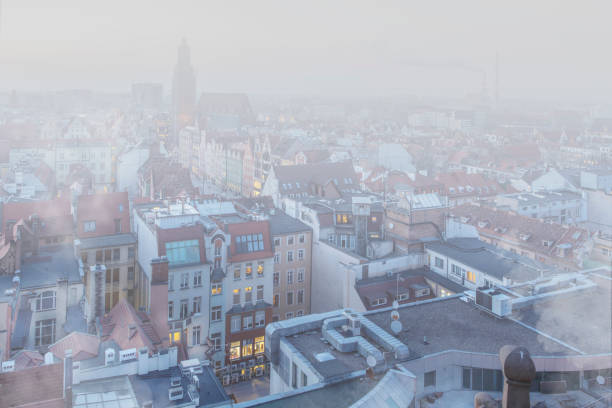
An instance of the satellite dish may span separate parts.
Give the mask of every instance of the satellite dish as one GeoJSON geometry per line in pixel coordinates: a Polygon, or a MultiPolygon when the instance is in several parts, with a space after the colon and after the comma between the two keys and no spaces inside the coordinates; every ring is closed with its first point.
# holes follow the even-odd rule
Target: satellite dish
{"type": "Polygon", "coordinates": [[[391,329],[394,334],[397,335],[402,331],[402,323],[398,320],[393,320],[391,323],[391,329]]]}
{"type": "Polygon", "coordinates": [[[596,378],[597,383],[600,385],[604,385],[606,380],[605,379],[603,376],[599,375],[596,378]]]}
{"type": "Polygon", "coordinates": [[[376,366],[376,358],[372,355],[368,355],[366,361],[368,365],[368,366],[372,368],[376,366]]]}

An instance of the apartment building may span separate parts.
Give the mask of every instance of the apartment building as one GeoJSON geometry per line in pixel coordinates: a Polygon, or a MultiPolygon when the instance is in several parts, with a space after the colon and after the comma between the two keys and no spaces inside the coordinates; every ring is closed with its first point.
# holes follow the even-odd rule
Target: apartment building
{"type": "MultiPolygon", "coordinates": [[[[227,245],[226,278],[223,282],[223,287],[217,289],[225,292],[224,304],[211,310],[213,320],[221,321],[225,319],[225,361],[224,382],[235,382],[263,374],[266,369],[264,354],[264,337],[266,324],[271,321],[272,311],[274,259],[269,222],[265,220],[253,220],[238,214],[210,216],[231,239],[227,245]]],[[[220,340],[211,339],[215,342],[220,340]]]]}
{"type": "MultiPolygon", "coordinates": [[[[152,280],[153,267],[151,261],[165,256],[168,261],[167,298],[167,316],[169,327],[169,338],[172,344],[180,345],[188,355],[203,355],[205,351],[203,345],[208,334],[209,322],[208,304],[210,289],[211,264],[207,262],[204,240],[205,229],[200,220],[200,215],[194,207],[186,203],[170,204],[162,202],[156,202],[134,206],[134,227],[138,242],[137,258],[139,267],[143,272],[144,284],[146,288],[152,280]]],[[[152,304],[159,301],[149,293],[144,292],[145,303],[149,305],[148,310],[152,308],[152,304]]]]}
{"type": "Polygon", "coordinates": [[[312,253],[312,229],[302,222],[283,213],[279,213],[270,216],[269,220],[274,249],[273,300],[273,310],[272,321],[288,319],[305,315],[310,313],[312,253]]]}
{"type": "Polygon", "coordinates": [[[495,203],[499,209],[506,209],[531,218],[541,219],[545,221],[550,221],[562,224],[576,224],[586,221],[587,217],[587,205],[586,200],[580,193],[564,190],[557,191],[541,191],[533,193],[521,193],[496,196],[495,203]]]}

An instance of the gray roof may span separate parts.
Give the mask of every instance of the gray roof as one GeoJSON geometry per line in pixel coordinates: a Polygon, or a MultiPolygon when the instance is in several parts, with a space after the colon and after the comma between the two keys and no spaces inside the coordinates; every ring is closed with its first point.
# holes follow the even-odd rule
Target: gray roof
{"type": "Polygon", "coordinates": [[[330,349],[330,346],[321,341],[322,335],[321,331],[317,331],[313,333],[304,333],[296,336],[283,338],[295,347],[326,380],[340,377],[349,374],[358,370],[364,370],[368,368],[365,357],[357,353],[349,353],[341,352],[335,349],[330,349]],[[335,358],[331,360],[320,362],[315,358],[315,354],[327,352],[333,355],[335,358]]]}
{"type": "Polygon", "coordinates": [[[355,403],[373,389],[378,383],[378,379],[371,379],[366,376],[351,379],[327,385],[321,388],[312,387],[316,389],[310,391],[297,393],[284,396],[277,394],[255,400],[248,404],[244,404],[251,407],[282,408],[291,408],[295,407],[304,408],[329,408],[348,407],[355,403]]]}
{"type": "Polygon", "coordinates": [[[521,282],[535,279],[540,277],[540,271],[549,271],[551,268],[527,257],[522,256],[506,251],[474,238],[454,238],[443,242],[434,242],[425,244],[426,248],[446,256],[467,266],[475,269],[501,280],[505,277],[510,279],[515,282],[521,282]]]}
{"type": "Polygon", "coordinates": [[[269,220],[271,233],[273,236],[301,232],[311,231],[310,227],[299,220],[279,211],[274,215],[270,215],[269,220]]]}
{"type": "MultiPolygon", "coordinates": [[[[168,370],[152,372],[145,376],[133,375],[129,377],[135,394],[138,401],[141,405],[148,401],[153,401],[153,408],[164,407],[181,406],[191,401],[186,391],[189,379],[181,375],[179,367],[174,367],[168,370]],[[180,377],[184,392],[182,400],[172,401],[168,400],[168,392],[171,377],[180,377]]],[[[200,403],[199,407],[213,406],[230,400],[228,396],[209,366],[203,368],[203,373],[198,375],[200,382],[200,403]]]]}
{"type": "MultiPolygon", "coordinates": [[[[458,296],[453,296],[403,305],[399,309],[403,331],[399,334],[399,338],[410,350],[412,358],[449,350],[457,350],[497,354],[502,346],[508,344],[519,344],[526,347],[533,355],[575,355],[575,352],[509,319],[497,319],[484,313],[478,308],[461,300],[458,296]],[[425,336],[427,340],[427,345],[422,341],[425,336]]],[[[365,314],[368,319],[390,333],[390,310],[373,312],[365,314]]]]}
{"type": "Polygon", "coordinates": [[[122,234],[118,234],[101,236],[97,237],[85,238],[80,239],[80,249],[89,249],[100,248],[117,247],[127,245],[136,244],[136,238],[133,234],[129,233],[124,233],[122,234]]]}
{"type": "Polygon", "coordinates": [[[37,255],[24,259],[21,265],[21,278],[20,285],[22,289],[52,286],[56,285],[58,281],[67,279],[69,283],[76,283],[82,281],[79,272],[78,261],[75,259],[72,246],[63,245],[54,247],[39,251],[37,255]]]}
{"type": "Polygon", "coordinates": [[[517,202],[519,207],[554,202],[565,200],[579,200],[582,198],[581,194],[564,190],[559,191],[543,192],[528,192],[509,194],[503,197],[512,198],[518,201],[517,202]]]}

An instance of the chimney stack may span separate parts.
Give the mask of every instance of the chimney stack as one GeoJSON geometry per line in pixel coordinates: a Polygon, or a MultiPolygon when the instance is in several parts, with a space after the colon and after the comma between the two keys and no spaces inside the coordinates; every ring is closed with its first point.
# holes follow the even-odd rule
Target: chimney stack
{"type": "Polygon", "coordinates": [[[150,310],[151,320],[158,335],[162,340],[163,344],[167,346],[168,340],[168,263],[168,259],[164,256],[151,260],[152,274],[150,296],[150,310]]]}
{"type": "Polygon", "coordinates": [[[65,351],[64,366],[64,390],[63,395],[65,403],[66,408],[72,408],[72,401],[73,369],[73,365],[72,350],[69,349],[65,351]]]}
{"type": "Polygon", "coordinates": [[[506,345],[500,349],[500,357],[504,378],[502,408],[515,408],[530,407],[530,396],[529,394],[532,380],[536,377],[536,371],[534,363],[530,356],[529,352],[525,347],[521,347],[506,345]]]}

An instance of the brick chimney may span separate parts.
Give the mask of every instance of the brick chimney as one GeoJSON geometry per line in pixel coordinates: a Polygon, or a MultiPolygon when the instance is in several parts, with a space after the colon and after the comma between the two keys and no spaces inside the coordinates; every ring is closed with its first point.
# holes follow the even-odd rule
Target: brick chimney
{"type": "Polygon", "coordinates": [[[156,331],[165,346],[169,343],[168,334],[168,260],[165,256],[151,260],[152,271],[151,276],[150,305],[150,310],[151,320],[156,331]]]}

